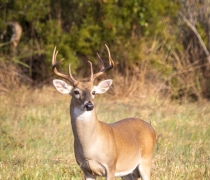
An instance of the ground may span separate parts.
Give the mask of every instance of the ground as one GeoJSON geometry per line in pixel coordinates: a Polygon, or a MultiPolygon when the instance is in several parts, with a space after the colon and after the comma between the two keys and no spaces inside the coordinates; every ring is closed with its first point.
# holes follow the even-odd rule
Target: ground
{"type": "MultiPolygon", "coordinates": [[[[0,179],[18,179],[30,180],[34,179],[45,180],[68,180],[79,180],[83,178],[83,175],[75,161],[73,150],[73,137],[70,125],[69,110],[69,106],[70,96],[60,94],[51,87],[45,87],[42,89],[31,90],[23,87],[17,90],[0,94],[0,179]]],[[[210,102],[204,100],[194,103],[179,104],[168,100],[164,101],[163,97],[147,96],[137,99],[120,99],[112,96],[111,99],[108,94],[96,98],[96,106],[99,119],[106,122],[110,123],[126,117],[138,117],[150,122],[157,132],[158,140],[154,156],[152,174],[152,180],[191,180],[193,179],[206,180],[210,179],[210,102]]]]}

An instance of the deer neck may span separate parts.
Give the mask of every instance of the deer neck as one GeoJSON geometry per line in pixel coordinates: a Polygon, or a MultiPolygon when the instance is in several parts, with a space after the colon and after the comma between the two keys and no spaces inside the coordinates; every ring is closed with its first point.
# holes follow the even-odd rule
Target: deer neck
{"type": "Polygon", "coordinates": [[[76,141],[79,141],[80,144],[87,144],[88,142],[92,142],[89,140],[94,140],[95,137],[98,137],[93,135],[98,133],[97,132],[99,129],[100,123],[97,118],[96,113],[94,108],[92,111],[84,111],[76,107],[72,104],[70,106],[70,110],[71,122],[72,128],[74,135],[76,141]]]}

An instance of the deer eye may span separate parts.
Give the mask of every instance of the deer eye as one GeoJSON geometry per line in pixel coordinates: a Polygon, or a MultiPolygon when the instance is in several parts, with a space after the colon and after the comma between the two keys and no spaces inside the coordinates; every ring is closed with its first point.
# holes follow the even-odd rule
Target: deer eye
{"type": "Polygon", "coordinates": [[[95,95],[96,93],[96,91],[94,91],[93,90],[92,95],[95,95]]]}
{"type": "Polygon", "coordinates": [[[79,93],[79,91],[75,90],[74,93],[76,95],[80,94],[79,93]]]}

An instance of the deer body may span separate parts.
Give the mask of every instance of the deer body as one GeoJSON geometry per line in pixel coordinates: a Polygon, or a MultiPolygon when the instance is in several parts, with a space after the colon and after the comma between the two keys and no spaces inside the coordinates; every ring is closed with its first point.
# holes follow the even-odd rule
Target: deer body
{"type": "MultiPolygon", "coordinates": [[[[140,177],[144,180],[150,180],[150,173],[152,160],[156,139],[155,131],[150,124],[142,120],[135,118],[129,118],[121,120],[112,124],[107,124],[98,120],[95,110],[93,100],[96,94],[101,94],[106,92],[112,84],[112,80],[105,80],[101,82],[96,86],[93,85],[93,81],[83,82],[78,82],[71,77],[72,86],[67,85],[64,81],[58,80],[54,80],[53,83],[58,91],[64,94],[70,94],[72,97],[70,107],[71,124],[74,136],[74,150],[77,163],[83,171],[86,180],[95,180],[97,176],[104,176],[108,180],[114,180],[114,177],[121,177],[126,180],[136,180],[140,177]]],[[[93,73],[90,77],[94,77],[93,73]]]]}

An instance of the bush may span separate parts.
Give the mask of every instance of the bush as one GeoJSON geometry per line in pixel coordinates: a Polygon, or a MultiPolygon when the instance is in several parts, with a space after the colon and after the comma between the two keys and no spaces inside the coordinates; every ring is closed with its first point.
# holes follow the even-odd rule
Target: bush
{"type": "MultiPolygon", "coordinates": [[[[59,51],[59,57],[64,57],[70,60],[74,68],[79,68],[78,59],[95,61],[96,52],[101,52],[106,42],[109,45],[118,62],[124,64],[123,60],[131,62],[139,60],[138,52],[141,45],[140,39],[144,37],[149,38],[156,36],[164,36],[163,30],[167,22],[161,20],[165,18],[174,16],[176,11],[176,3],[171,1],[163,0],[152,0],[148,2],[143,0],[121,1],[116,1],[112,0],[108,1],[81,1],[77,0],[71,1],[64,0],[60,1],[50,0],[40,0],[36,2],[29,0],[24,1],[20,0],[11,0],[2,2],[0,14],[2,18],[0,22],[0,30],[4,30],[8,22],[13,21],[18,21],[21,25],[23,29],[23,34],[18,49],[17,57],[19,57],[19,61],[24,61],[31,69],[33,63],[33,56],[36,54],[44,54],[46,65],[49,65],[51,61],[51,55],[55,45],[59,51]],[[122,51],[127,51],[128,56],[125,58],[121,55],[122,51]],[[28,58],[32,60],[29,62],[28,58]]],[[[5,51],[1,51],[1,55],[6,55],[5,51]]]]}

